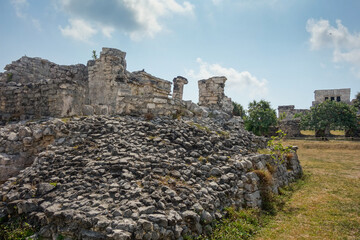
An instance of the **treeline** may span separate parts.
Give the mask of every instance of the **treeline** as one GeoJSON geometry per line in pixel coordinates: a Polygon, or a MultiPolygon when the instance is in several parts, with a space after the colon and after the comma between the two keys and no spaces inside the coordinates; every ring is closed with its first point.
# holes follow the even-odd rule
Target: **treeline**
{"type": "MultiPolygon", "coordinates": [[[[343,130],[346,132],[346,136],[357,136],[360,131],[360,115],[358,115],[360,107],[360,93],[358,93],[352,106],[345,103],[328,100],[313,107],[311,107],[309,112],[301,115],[296,115],[295,117],[300,118],[300,125],[302,130],[315,130],[315,136],[320,137],[328,136],[330,134],[330,130],[343,130]]],[[[233,115],[238,116],[244,119],[245,127],[248,131],[252,131],[255,135],[268,135],[271,129],[277,126],[277,123],[285,116],[281,116],[277,119],[276,114],[276,110],[271,108],[270,102],[264,100],[256,101],[254,101],[249,103],[247,112],[244,110],[243,106],[233,101],[233,115]]]]}

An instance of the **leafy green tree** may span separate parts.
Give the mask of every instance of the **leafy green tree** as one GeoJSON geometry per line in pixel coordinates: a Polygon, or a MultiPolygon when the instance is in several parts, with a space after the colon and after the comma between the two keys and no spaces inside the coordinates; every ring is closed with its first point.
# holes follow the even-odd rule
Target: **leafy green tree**
{"type": "Polygon", "coordinates": [[[359,111],[360,109],[360,92],[358,92],[355,97],[354,105],[359,111]]]}
{"type": "Polygon", "coordinates": [[[310,109],[310,112],[302,116],[301,121],[301,127],[313,130],[315,130],[315,136],[319,137],[323,137],[329,135],[331,129],[353,129],[357,127],[356,108],[347,104],[343,102],[338,102],[328,100],[315,106],[310,109]]]}
{"type": "Polygon", "coordinates": [[[232,102],[233,106],[233,115],[236,116],[241,116],[239,117],[244,118],[245,116],[245,111],[242,105],[238,103],[234,102],[232,102]]]}
{"type": "Polygon", "coordinates": [[[263,100],[262,100],[258,102],[254,100],[254,101],[249,103],[248,110],[248,115],[245,120],[245,128],[250,131],[257,135],[264,135],[268,134],[269,130],[269,128],[276,125],[277,121],[276,113],[275,110],[270,107],[270,102],[263,100]]]}

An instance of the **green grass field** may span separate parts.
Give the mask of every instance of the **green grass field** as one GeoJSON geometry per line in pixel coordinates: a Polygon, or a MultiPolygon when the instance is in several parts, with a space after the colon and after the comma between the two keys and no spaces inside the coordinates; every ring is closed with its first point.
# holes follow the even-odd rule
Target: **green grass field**
{"type": "Polygon", "coordinates": [[[306,177],[298,183],[298,190],[294,192],[282,211],[281,211],[264,227],[255,235],[254,239],[360,239],[360,142],[340,142],[332,141],[326,142],[296,140],[286,143],[299,146],[298,154],[306,177]]]}
{"type": "Polygon", "coordinates": [[[238,213],[231,213],[229,218],[217,227],[213,235],[202,239],[222,239],[227,240],[234,239],[278,240],[301,239],[349,239],[360,240],[360,142],[340,141],[330,141],[322,142],[318,141],[292,140],[284,144],[299,146],[298,155],[304,171],[304,177],[293,184],[287,189],[282,190],[283,195],[275,197],[276,216],[270,215],[265,212],[242,210],[238,213]]]}

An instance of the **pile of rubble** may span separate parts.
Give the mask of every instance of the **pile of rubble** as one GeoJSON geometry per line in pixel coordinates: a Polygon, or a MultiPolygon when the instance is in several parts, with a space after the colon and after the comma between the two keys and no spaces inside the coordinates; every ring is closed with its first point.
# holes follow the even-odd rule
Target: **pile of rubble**
{"type": "MultiPolygon", "coordinates": [[[[36,235],[45,239],[53,239],[59,236],[75,239],[182,239],[186,236],[193,236],[211,233],[214,221],[223,218],[225,207],[261,207],[261,195],[260,180],[254,170],[269,171],[272,175],[272,185],[268,187],[276,193],[279,187],[286,185],[300,176],[302,172],[296,153],[283,162],[274,160],[271,156],[256,153],[258,149],[266,147],[266,139],[247,132],[236,118],[220,123],[210,119],[195,121],[176,120],[164,117],[147,121],[141,118],[129,117],[90,116],[63,120],[53,119],[47,122],[7,125],[0,130],[0,140],[3,146],[19,144],[19,148],[26,147],[37,148],[31,154],[36,157],[32,165],[0,186],[0,213],[1,217],[24,215],[28,222],[39,229],[36,235]],[[54,136],[45,146],[42,141],[47,136],[54,136]]],[[[15,155],[5,154],[9,158],[15,155]]]]}

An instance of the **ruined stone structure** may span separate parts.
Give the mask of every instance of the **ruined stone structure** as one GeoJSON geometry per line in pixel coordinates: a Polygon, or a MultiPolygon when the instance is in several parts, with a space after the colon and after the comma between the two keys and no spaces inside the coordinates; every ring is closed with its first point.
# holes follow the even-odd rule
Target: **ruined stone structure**
{"type": "Polygon", "coordinates": [[[285,105],[283,106],[278,106],[278,114],[279,118],[284,118],[278,123],[278,128],[288,135],[286,136],[289,137],[299,137],[301,136],[300,127],[300,119],[298,115],[304,114],[310,111],[307,109],[295,109],[295,105],[285,105]]]}
{"type": "Polygon", "coordinates": [[[260,208],[267,199],[262,196],[271,192],[277,194],[279,189],[294,181],[302,175],[302,169],[294,147],[293,154],[283,160],[275,160],[269,155],[257,154],[258,149],[266,147],[266,139],[246,131],[232,119],[230,124],[233,128],[225,127],[228,123],[197,118],[196,123],[164,117],[151,121],[146,121],[141,118],[126,116],[122,117],[116,116],[92,116],[69,119],[65,122],[58,119],[47,121],[10,124],[0,128],[0,148],[6,145],[5,153],[0,154],[0,161],[11,161],[14,155],[21,153],[24,144],[40,151],[31,153],[35,159],[33,164],[0,186],[0,218],[5,222],[9,216],[15,218],[21,216],[32,226],[36,227],[36,234],[31,239],[90,239],[94,240],[113,239],[183,239],[211,233],[216,222],[224,218],[227,207],[252,208],[260,208]],[[45,150],[42,140],[46,136],[54,136],[45,150]],[[264,187],[261,178],[265,170],[268,174],[269,183],[264,187]],[[10,154],[9,149],[14,148],[14,152],[10,154]]]}
{"type": "Polygon", "coordinates": [[[198,81],[199,93],[199,106],[202,106],[207,107],[212,109],[216,109],[224,111],[228,113],[231,113],[233,108],[232,104],[231,99],[226,96],[225,97],[224,91],[225,83],[227,79],[228,78],[221,76],[223,77],[214,77],[207,79],[198,81]]]}
{"type": "Polygon", "coordinates": [[[305,114],[306,113],[310,111],[307,109],[295,109],[295,106],[293,105],[285,105],[283,106],[278,106],[278,116],[280,117],[284,116],[284,119],[289,120],[291,120],[297,117],[297,115],[305,114]]]}
{"type": "Polygon", "coordinates": [[[179,76],[173,79],[174,86],[173,87],[173,95],[172,97],[173,99],[182,100],[183,96],[183,89],[185,84],[188,84],[188,82],[186,78],[179,76]]]}
{"type": "Polygon", "coordinates": [[[326,100],[330,100],[340,102],[344,102],[348,104],[350,104],[350,96],[351,90],[350,88],[347,88],[343,89],[339,89],[319,90],[315,90],[314,93],[314,99],[315,99],[312,103],[313,106],[320,103],[324,102],[326,100]]]}
{"type": "Polygon", "coordinates": [[[298,118],[294,119],[286,119],[279,121],[278,125],[279,129],[283,131],[286,135],[288,137],[300,137],[302,136],[300,126],[300,119],[298,118]]]}
{"type": "Polygon", "coordinates": [[[22,57],[18,60],[10,64],[5,67],[6,72],[0,76],[0,122],[3,121],[33,118],[38,118],[42,116],[67,116],[80,114],[84,105],[87,93],[87,67],[81,64],[69,66],[58,65],[43,59],[37,58],[22,57]]]}
{"type": "Polygon", "coordinates": [[[187,83],[186,78],[178,77],[174,79],[174,96],[170,99],[171,87],[171,82],[152,76],[144,71],[128,72],[126,68],[125,52],[110,48],[103,48],[98,59],[89,61],[87,66],[80,64],[68,66],[61,66],[43,59],[24,57],[6,66],[5,72],[0,75],[0,122],[6,122],[12,120],[17,120],[39,118],[43,116],[62,117],[81,115],[104,114],[142,115],[149,113],[156,115],[170,115],[180,111],[185,115],[202,114],[201,108],[182,101],[183,85],[187,83]],[[186,108],[191,107],[191,111],[186,108]]]}

